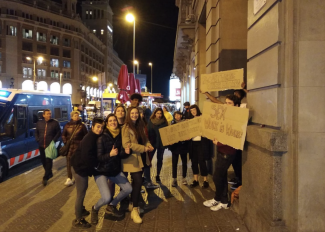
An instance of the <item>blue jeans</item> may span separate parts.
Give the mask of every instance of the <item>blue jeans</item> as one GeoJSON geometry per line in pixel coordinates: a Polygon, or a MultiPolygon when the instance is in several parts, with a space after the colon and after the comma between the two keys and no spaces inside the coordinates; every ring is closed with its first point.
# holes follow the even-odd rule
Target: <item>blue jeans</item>
{"type": "Polygon", "coordinates": [[[95,181],[97,185],[101,195],[101,199],[97,202],[95,206],[94,205],[95,210],[99,210],[102,206],[108,204],[110,200],[112,205],[116,206],[119,202],[129,195],[132,191],[132,187],[125,176],[121,171],[117,176],[113,177],[109,177],[104,175],[98,175],[94,177],[95,181]],[[120,191],[118,195],[112,201],[111,200],[113,196],[114,196],[114,192],[112,196],[110,189],[109,190],[108,180],[112,181],[120,187],[120,191]]]}

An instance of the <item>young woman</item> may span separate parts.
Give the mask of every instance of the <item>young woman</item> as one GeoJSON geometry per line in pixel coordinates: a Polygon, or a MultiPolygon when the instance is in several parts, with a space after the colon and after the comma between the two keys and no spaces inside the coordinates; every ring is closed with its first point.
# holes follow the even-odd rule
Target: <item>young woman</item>
{"type": "MultiPolygon", "coordinates": [[[[122,166],[123,172],[131,172],[132,181],[132,195],[131,193],[132,204],[131,219],[136,223],[142,223],[142,220],[139,214],[139,197],[142,184],[142,169],[144,166],[142,158],[140,153],[151,151],[155,150],[154,149],[148,140],[145,134],[145,127],[143,121],[141,120],[139,111],[137,107],[129,107],[126,118],[125,124],[122,129],[122,142],[124,149],[129,147],[132,151],[130,156],[122,160],[122,166]]],[[[146,155],[146,164],[149,165],[150,164],[148,155],[146,155]]]]}
{"type": "MultiPolygon", "coordinates": [[[[187,183],[186,177],[187,171],[187,161],[188,145],[188,141],[182,141],[177,143],[170,146],[169,147],[172,153],[172,176],[173,178],[172,187],[176,187],[177,185],[177,167],[179,156],[181,156],[182,164],[182,174],[183,178],[182,182],[185,186],[187,183]]],[[[180,111],[176,111],[175,113],[174,111],[174,119],[171,123],[172,125],[183,121],[182,118],[182,114],[180,111]]]]}
{"type": "MultiPolygon", "coordinates": [[[[194,179],[190,187],[194,187],[199,186],[198,177],[199,171],[199,167],[200,165],[200,170],[201,174],[202,175],[204,180],[202,188],[208,188],[209,184],[207,180],[208,171],[206,163],[206,159],[203,150],[206,144],[206,139],[200,136],[195,136],[197,137],[192,138],[190,142],[190,155],[192,162],[192,167],[194,179]]],[[[190,111],[191,115],[190,118],[198,117],[202,115],[201,114],[200,110],[197,105],[194,105],[190,106],[190,111]]]]}
{"type": "Polygon", "coordinates": [[[126,110],[124,106],[123,105],[119,105],[115,108],[114,113],[116,116],[117,117],[119,126],[121,127],[125,124],[126,110]]]}
{"type": "Polygon", "coordinates": [[[92,211],[91,220],[92,224],[98,224],[98,212],[101,207],[106,204],[110,203],[106,209],[106,213],[107,213],[115,217],[121,217],[125,215],[116,209],[116,205],[123,199],[127,196],[132,192],[132,188],[130,184],[125,176],[121,170],[121,157],[124,157],[130,154],[130,147],[122,148],[122,142],[121,131],[119,126],[117,117],[113,114],[109,114],[107,117],[107,123],[102,135],[97,139],[97,155],[98,163],[97,170],[98,174],[94,176],[96,183],[101,194],[101,199],[92,207],[92,211]],[[111,189],[110,191],[108,180],[118,185],[121,189],[118,195],[112,200],[114,193],[112,194],[111,189]]]}
{"type": "Polygon", "coordinates": [[[171,114],[166,106],[163,106],[163,112],[166,119],[168,123],[168,125],[170,125],[173,119],[173,118],[172,114],[171,114]]]}
{"type": "Polygon", "coordinates": [[[92,122],[92,128],[80,143],[76,151],[73,155],[71,159],[72,172],[75,179],[77,194],[75,205],[75,212],[76,218],[74,221],[74,227],[88,228],[92,226],[82,217],[90,214],[84,214],[85,210],[83,204],[86,193],[88,186],[88,176],[97,175],[97,171],[94,169],[97,165],[97,140],[102,132],[104,120],[100,118],[94,118],[92,122]]]}
{"type": "MultiPolygon", "coordinates": [[[[203,205],[210,208],[213,211],[217,211],[221,209],[228,209],[228,194],[227,173],[228,169],[232,163],[235,158],[237,150],[235,148],[225,145],[221,143],[215,138],[213,142],[217,147],[217,159],[215,165],[215,169],[214,173],[213,178],[216,188],[215,196],[213,199],[205,201],[203,205]]],[[[234,95],[226,95],[226,104],[230,106],[240,106],[240,100],[234,95]]]]}
{"type": "Polygon", "coordinates": [[[71,158],[74,153],[77,149],[81,141],[88,132],[86,126],[82,122],[79,116],[79,111],[72,111],[70,115],[71,116],[71,120],[64,127],[62,135],[62,139],[64,144],[65,144],[71,139],[69,150],[69,151],[66,157],[67,163],[67,171],[68,177],[65,183],[66,186],[70,186],[74,184],[74,181],[72,181],[71,162],[71,158]]]}
{"type": "Polygon", "coordinates": [[[154,147],[155,149],[152,154],[155,154],[156,150],[157,152],[157,169],[156,182],[161,182],[160,177],[160,173],[162,168],[163,162],[163,156],[165,148],[164,147],[162,143],[159,131],[159,129],[168,126],[168,124],[167,120],[164,115],[163,110],[160,108],[156,108],[149,120],[147,127],[148,129],[148,134],[150,142],[154,147]]]}

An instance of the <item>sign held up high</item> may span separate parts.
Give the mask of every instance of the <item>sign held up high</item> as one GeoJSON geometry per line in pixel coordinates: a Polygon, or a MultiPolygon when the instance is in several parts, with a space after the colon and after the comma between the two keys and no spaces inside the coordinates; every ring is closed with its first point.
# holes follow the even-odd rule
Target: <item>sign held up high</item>
{"type": "Polygon", "coordinates": [[[236,70],[231,70],[227,71],[217,72],[209,74],[202,74],[200,78],[200,88],[202,92],[216,91],[220,91],[230,89],[242,89],[241,85],[243,81],[244,74],[244,70],[242,69],[234,69],[236,70]]]}

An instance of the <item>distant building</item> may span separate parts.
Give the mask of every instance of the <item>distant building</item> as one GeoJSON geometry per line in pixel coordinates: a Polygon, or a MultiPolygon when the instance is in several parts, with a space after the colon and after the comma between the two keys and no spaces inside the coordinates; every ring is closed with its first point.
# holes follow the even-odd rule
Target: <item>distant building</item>
{"type": "Polygon", "coordinates": [[[140,83],[141,91],[144,92],[145,92],[145,91],[147,76],[146,74],[135,74],[135,78],[138,79],[139,79],[140,83]]]}
{"type": "Polygon", "coordinates": [[[60,92],[60,81],[61,83],[61,92],[72,94],[72,103],[77,104],[83,103],[91,98],[100,98],[101,88],[105,89],[108,83],[112,83],[116,91],[117,80],[119,67],[124,63],[113,49],[113,34],[112,17],[113,13],[109,5],[109,1],[83,1],[81,7],[82,18],[76,13],[77,0],[62,0],[62,4],[47,0],[38,1],[30,0],[0,0],[0,86],[7,88],[11,87],[18,88],[33,89],[34,69],[34,61],[35,59],[36,89],[41,90],[60,92]],[[99,77],[97,83],[92,80],[93,76],[99,77]],[[36,58],[42,56],[42,62],[36,58]]]}

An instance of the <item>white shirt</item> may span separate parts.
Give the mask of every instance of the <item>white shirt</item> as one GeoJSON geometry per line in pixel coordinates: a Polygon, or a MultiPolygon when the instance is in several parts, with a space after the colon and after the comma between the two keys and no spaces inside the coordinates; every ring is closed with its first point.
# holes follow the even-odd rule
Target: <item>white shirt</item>
{"type": "Polygon", "coordinates": [[[197,137],[193,137],[192,140],[193,141],[201,141],[201,136],[195,136],[197,137]]]}

